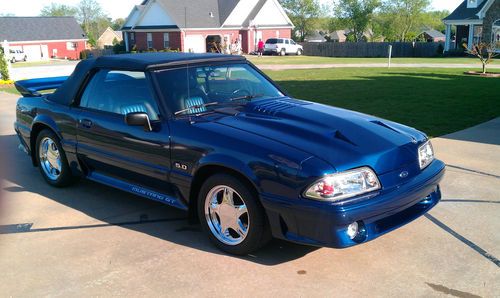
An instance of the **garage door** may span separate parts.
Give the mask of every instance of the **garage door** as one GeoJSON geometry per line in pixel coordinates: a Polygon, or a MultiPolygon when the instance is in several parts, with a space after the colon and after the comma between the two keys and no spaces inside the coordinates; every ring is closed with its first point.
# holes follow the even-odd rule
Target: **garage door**
{"type": "Polygon", "coordinates": [[[40,45],[30,45],[28,46],[23,46],[23,49],[28,61],[38,61],[42,59],[41,56],[42,54],[40,45]]]}
{"type": "Polygon", "coordinates": [[[204,53],[206,52],[206,47],[205,38],[201,35],[186,35],[184,41],[184,50],[185,52],[204,53]]]}

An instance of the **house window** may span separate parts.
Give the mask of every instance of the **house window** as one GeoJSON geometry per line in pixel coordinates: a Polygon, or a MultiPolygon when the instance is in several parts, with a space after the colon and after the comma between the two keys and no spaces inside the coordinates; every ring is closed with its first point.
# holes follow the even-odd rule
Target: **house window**
{"type": "Polygon", "coordinates": [[[163,36],[163,46],[165,49],[170,48],[169,33],[164,33],[163,36]]]}
{"type": "Polygon", "coordinates": [[[481,40],[483,32],[483,27],[481,26],[474,26],[473,42],[474,44],[478,44],[483,40],[481,40]]]}
{"type": "Polygon", "coordinates": [[[68,42],[66,43],[67,49],[68,50],[72,50],[72,51],[76,49],[77,45],[76,43],[72,42],[68,42]]]}
{"type": "Polygon", "coordinates": [[[500,20],[498,20],[494,22],[492,26],[492,42],[496,49],[496,52],[500,52],[500,20]]]}
{"type": "Polygon", "coordinates": [[[153,48],[153,44],[152,33],[147,33],[147,47],[148,49],[152,49],[153,48]]]}
{"type": "Polygon", "coordinates": [[[135,33],[134,32],[130,32],[130,39],[131,41],[135,41],[135,33]]]}

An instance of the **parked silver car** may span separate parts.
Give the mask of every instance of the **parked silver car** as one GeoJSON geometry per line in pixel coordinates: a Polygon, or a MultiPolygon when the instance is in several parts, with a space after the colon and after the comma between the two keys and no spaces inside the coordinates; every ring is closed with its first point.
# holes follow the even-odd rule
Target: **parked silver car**
{"type": "Polygon", "coordinates": [[[291,54],[302,55],[303,51],[303,47],[295,42],[294,40],[287,38],[271,38],[266,41],[264,49],[264,54],[278,54],[284,56],[287,54],[291,54]]]}

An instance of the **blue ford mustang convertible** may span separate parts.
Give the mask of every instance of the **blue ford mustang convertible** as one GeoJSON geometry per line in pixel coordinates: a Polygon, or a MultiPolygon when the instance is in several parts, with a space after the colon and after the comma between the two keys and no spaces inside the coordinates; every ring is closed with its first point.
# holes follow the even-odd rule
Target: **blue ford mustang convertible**
{"type": "Polygon", "coordinates": [[[444,164],[434,158],[432,145],[425,134],[409,127],[372,116],[292,98],[282,89],[243,57],[211,54],[156,53],[109,56],[80,62],[71,76],[20,81],[15,84],[23,96],[18,100],[15,127],[21,144],[48,183],[57,187],[68,186],[79,176],[189,211],[191,217],[200,221],[203,228],[216,246],[229,253],[246,254],[263,246],[273,237],[311,245],[342,248],[364,243],[407,223],[429,211],[441,198],[439,183],[444,173],[444,164]]]}

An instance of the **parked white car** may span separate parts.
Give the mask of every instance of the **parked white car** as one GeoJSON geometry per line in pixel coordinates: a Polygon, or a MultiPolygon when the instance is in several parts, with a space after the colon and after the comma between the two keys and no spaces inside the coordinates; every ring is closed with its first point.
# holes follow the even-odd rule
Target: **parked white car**
{"type": "Polygon", "coordinates": [[[8,58],[11,63],[14,63],[20,61],[27,61],[27,55],[21,50],[14,50],[10,49],[9,52],[8,58]]]}
{"type": "Polygon", "coordinates": [[[264,49],[264,54],[278,54],[284,56],[287,54],[291,54],[302,55],[303,51],[303,47],[295,42],[294,40],[287,38],[271,38],[266,41],[264,49]]]}

